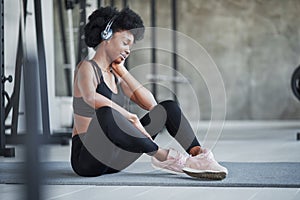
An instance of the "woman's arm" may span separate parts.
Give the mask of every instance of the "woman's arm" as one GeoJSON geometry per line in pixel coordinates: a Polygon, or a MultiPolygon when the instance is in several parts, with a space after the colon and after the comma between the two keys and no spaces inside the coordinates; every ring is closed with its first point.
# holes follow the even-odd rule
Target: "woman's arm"
{"type": "Polygon", "coordinates": [[[123,63],[125,62],[122,62],[118,64],[116,63],[112,63],[112,66],[117,75],[121,77],[122,81],[121,84],[125,94],[133,101],[138,104],[142,108],[147,110],[151,110],[157,103],[153,96],[151,92],[135,79],[128,71],[124,66],[123,63]]]}
{"type": "Polygon", "coordinates": [[[80,65],[87,65],[85,66],[81,66],[78,71],[77,76],[78,82],[78,87],[84,101],[89,105],[95,109],[96,109],[100,108],[104,106],[108,106],[114,109],[119,112],[127,119],[138,129],[146,136],[152,140],[151,136],[150,136],[141,124],[137,115],[129,112],[125,109],[112,101],[106,97],[96,92],[97,82],[94,72],[91,65],[87,62],[84,62],[80,65]]]}

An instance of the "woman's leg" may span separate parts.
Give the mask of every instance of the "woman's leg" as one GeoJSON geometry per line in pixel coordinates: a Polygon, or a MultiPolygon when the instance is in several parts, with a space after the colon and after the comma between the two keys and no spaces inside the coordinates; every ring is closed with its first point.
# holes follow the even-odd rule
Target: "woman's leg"
{"type": "Polygon", "coordinates": [[[136,153],[140,154],[141,153],[154,154],[158,150],[158,146],[143,134],[128,120],[121,114],[117,111],[109,107],[102,107],[96,111],[98,121],[102,130],[110,141],[115,145],[120,148],[124,150],[132,153],[136,153]]]}
{"type": "MultiPolygon", "coordinates": [[[[83,146],[80,152],[79,160],[81,165],[83,164],[85,173],[89,176],[97,176],[103,174],[116,172],[127,167],[142,155],[142,153],[146,153],[150,155],[154,155],[157,159],[161,161],[165,160],[168,154],[167,150],[161,149],[152,141],[146,137],[138,130],[123,116],[115,110],[109,107],[102,107],[96,111],[97,116],[94,117],[91,122],[87,133],[82,139],[83,146]]],[[[188,122],[175,102],[171,101],[163,101],[141,119],[141,122],[149,134],[154,138],[165,126],[169,132],[182,146],[188,152],[193,147],[200,146],[188,122]]]]}
{"type": "Polygon", "coordinates": [[[105,165],[95,158],[88,150],[85,146],[82,141],[83,141],[86,135],[86,133],[82,133],[79,135],[72,136],[71,160],[71,165],[73,169],[78,175],[83,176],[90,177],[99,176],[103,174],[114,173],[118,172],[118,170],[116,170],[105,165]]]}
{"type": "Polygon", "coordinates": [[[155,154],[158,150],[158,146],[153,141],[146,137],[137,129],[123,116],[115,110],[109,107],[102,107],[96,111],[96,115],[91,122],[88,130],[84,137],[82,137],[82,141],[84,148],[82,148],[79,158],[81,160],[80,164],[84,165],[86,170],[96,171],[95,176],[111,172],[113,168],[116,172],[122,170],[128,166],[141,156],[144,153],[151,155],[155,154]],[[100,172],[100,168],[103,170],[100,172]]]}
{"type": "Polygon", "coordinates": [[[193,147],[197,147],[200,148],[200,144],[197,139],[188,121],[182,112],[180,108],[176,102],[169,100],[168,101],[164,101],[160,103],[156,106],[148,113],[141,119],[141,122],[149,134],[154,138],[155,138],[158,132],[165,126],[172,137],[174,137],[179,143],[186,151],[186,152],[190,154],[193,147]]]}
{"type": "MultiPolygon", "coordinates": [[[[164,123],[170,135],[174,137],[188,153],[196,157],[188,157],[175,150],[170,149],[170,151],[165,161],[159,161],[152,157],[152,164],[157,168],[172,173],[176,173],[184,172],[189,175],[201,178],[217,179],[221,179],[225,178],[228,173],[227,169],[219,164],[214,159],[213,155],[211,151],[207,149],[202,149],[189,123],[183,114],[176,102],[170,101],[164,101],[159,104],[141,119],[142,124],[144,125],[146,129],[149,133],[156,127],[160,127],[163,125],[160,123],[164,123]]],[[[157,136],[154,132],[153,137],[157,136]]]]}

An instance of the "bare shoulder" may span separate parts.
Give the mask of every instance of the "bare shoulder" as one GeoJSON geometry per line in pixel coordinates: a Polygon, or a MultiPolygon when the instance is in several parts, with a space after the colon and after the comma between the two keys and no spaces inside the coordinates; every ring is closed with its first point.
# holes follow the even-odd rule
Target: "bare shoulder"
{"type": "Polygon", "coordinates": [[[97,79],[99,79],[95,76],[95,72],[92,65],[89,61],[85,60],[79,63],[77,67],[77,77],[76,75],[78,82],[79,80],[78,84],[79,84],[82,86],[86,86],[91,87],[93,84],[93,87],[96,87],[98,82],[97,79]]]}
{"type": "Polygon", "coordinates": [[[91,64],[88,60],[84,60],[80,62],[79,62],[77,66],[77,69],[80,70],[86,70],[89,69],[87,70],[91,69],[92,65],[91,64]]]}
{"type": "Polygon", "coordinates": [[[94,71],[92,71],[92,66],[91,64],[88,60],[84,60],[80,62],[77,66],[77,68],[76,68],[79,74],[90,74],[94,71]]]}

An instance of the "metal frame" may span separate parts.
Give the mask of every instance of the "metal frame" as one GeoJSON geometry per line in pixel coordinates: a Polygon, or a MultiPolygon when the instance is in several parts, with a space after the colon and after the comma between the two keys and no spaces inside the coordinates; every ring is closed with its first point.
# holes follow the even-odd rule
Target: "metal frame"
{"type": "Polygon", "coordinates": [[[177,87],[176,77],[177,75],[176,73],[178,69],[177,63],[177,0],[172,0],[171,4],[172,12],[172,28],[173,32],[172,37],[173,50],[172,59],[173,68],[174,68],[172,76],[173,80],[172,79],[173,90],[174,92],[173,97],[176,102],[178,102],[177,96],[176,95],[178,90],[177,87]]]}
{"type": "MultiPolygon", "coordinates": [[[[42,80],[46,75],[44,71],[46,71],[45,54],[44,50],[43,33],[42,27],[40,27],[42,21],[41,14],[41,0],[34,0],[34,9],[36,17],[35,24],[36,22],[36,30],[38,54],[38,59],[36,59],[36,54],[31,52],[24,51],[24,56],[27,59],[23,61],[24,67],[24,86],[25,108],[26,110],[25,115],[26,129],[27,133],[24,139],[24,142],[26,146],[25,161],[25,165],[23,173],[24,177],[27,181],[26,182],[26,199],[30,199],[37,200],[41,199],[41,180],[42,176],[39,158],[39,147],[41,142],[38,136],[40,135],[39,125],[40,124],[36,123],[39,119],[39,112],[37,108],[36,110],[36,105],[38,105],[39,99],[35,92],[39,90],[38,81],[40,84],[40,90],[47,88],[47,79],[42,80]]],[[[48,106],[48,102],[43,102],[47,96],[42,96],[47,94],[47,90],[41,94],[42,116],[42,120],[43,136],[49,136],[50,134],[49,121],[49,116],[44,116],[47,114],[48,106]],[[46,109],[42,106],[47,106],[46,109]]]]}
{"type": "MultiPolygon", "coordinates": [[[[294,95],[297,99],[299,102],[300,100],[300,65],[298,66],[297,66],[292,75],[291,80],[291,88],[294,95]]],[[[298,132],[296,136],[297,141],[300,141],[300,132],[298,132]]]]}
{"type": "MultiPolygon", "coordinates": [[[[156,33],[155,29],[156,25],[156,0],[151,0],[151,24],[152,30],[151,34],[152,38],[151,43],[152,48],[151,49],[151,58],[152,66],[151,75],[154,77],[156,77],[157,75],[157,71],[156,60],[157,62],[156,55],[156,33]]],[[[157,99],[157,90],[156,79],[154,78],[152,83],[152,92],[155,99],[157,99]]]]}
{"type": "MultiPolygon", "coordinates": [[[[5,144],[24,144],[29,133],[28,128],[27,129],[27,133],[19,135],[17,133],[19,109],[19,99],[22,68],[27,55],[25,48],[25,43],[23,36],[27,12],[26,13],[27,0],[22,1],[23,10],[21,11],[20,22],[19,37],[16,62],[14,84],[14,90],[10,99],[4,89],[4,85],[5,81],[10,79],[4,76],[4,68],[3,53],[1,56],[1,90],[1,94],[6,94],[8,101],[7,105],[4,110],[4,95],[1,95],[1,114],[0,118],[1,126],[0,141],[1,143],[0,156],[15,156],[15,152],[14,148],[5,148],[5,144]],[[5,120],[12,108],[13,109],[11,125],[5,126],[5,120]],[[6,136],[5,129],[11,129],[11,134],[6,136]]],[[[38,79],[40,86],[40,91],[42,122],[43,134],[36,136],[41,143],[48,144],[60,144],[65,145],[69,144],[69,139],[71,136],[71,132],[56,132],[50,135],[49,107],[48,103],[47,78],[46,64],[42,23],[41,4],[40,0],[35,0],[34,2],[36,15],[35,22],[37,38],[38,62],[39,67],[38,74],[39,72],[38,79]]],[[[2,40],[4,42],[3,28],[1,32],[2,40]]],[[[3,26],[3,14],[1,18],[1,25],[3,26]]],[[[1,9],[3,13],[3,3],[1,3],[1,9]]],[[[3,52],[4,48],[3,42],[1,47],[3,52]]],[[[24,79],[27,78],[24,74],[24,79]]],[[[26,92],[24,96],[28,95],[26,92]]]]}
{"type": "MultiPolygon", "coordinates": [[[[69,55],[70,55],[72,54],[71,50],[70,53],[68,56],[67,47],[67,42],[65,30],[65,26],[63,14],[63,4],[65,3],[65,5],[66,9],[71,11],[72,13],[73,5],[73,1],[69,0],[65,0],[65,2],[62,1],[60,0],[56,0],[56,2],[58,6],[58,14],[60,19],[58,23],[59,23],[60,34],[62,38],[62,43],[63,61],[65,65],[66,65],[70,63],[69,55]]],[[[73,67],[71,63],[70,66],[65,68],[64,69],[65,78],[66,82],[67,90],[67,96],[72,96],[72,79],[71,77],[72,71],[71,67],[73,67]]],[[[70,31],[70,35],[73,34],[71,30],[70,31]]]]}
{"type": "Polygon", "coordinates": [[[6,106],[5,111],[5,119],[7,118],[10,111],[13,110],[12,115],[11,125],[6,127],[6,129],[11,129],[11,136],[15,137],[17,134],[19,112],[20,91],[21,83],[21,77],[23,65],[24,55],[24,44],[22,33],[23,35],[23,30],[25,26],[27,13],[26,10],[27,4],[27,0],[23,0],[22,3],[23,10],[21,10],[19,25],[19,31],[17,53],[15,66],[14,87],[12,95],[6,106]]]}
{"type": "MultiPolygon", "coordinates": [[[[0,43],[1,47],[0,60],[0,73],[1,77],[0,84],[0,100],[1,105],[0,110],[0,132],[0,156],[9,157],[14,157],[15,155],[15,149],[13,148],[8,148],[6,147],[5,128],[5,97],[8,96],[5,90],[5,83],[7,80],[11,82],[12,80],[11,76],[7,77],[5,77],[4,56],[4,1],[0,1],[0,10],[1,14],[0,21],[0,29],[1,27],[0,34],[0,43]]],[[[10,102],[9,97],[8,100],[10,102]]]]}
{"type": "Polygon", "coordinates": [[[35,11],[35,19],[37,42],[38,63],[39,67],[39,79],[40,87],[41,101],[42,121],[43,135],[50,136],[50,126],[49,111],[48,92],[47,81],[46,58],[45,51],[43,34],[42,17],[41,1],[40,0],[36,0],[34,1],[35,7],[34,5],[35,11]]]}
{"type": "Polygon", "coordinates": [[[86,58],[88,54],[88,49],[85,43],[84,38],[84,27],[86,23],[86,0],[82,0],[79,2],[80,6],[80,19],[79,26],[78,41],[78,45],[77,58],[76,63],[78,63],[82,60],[86,58]]]}

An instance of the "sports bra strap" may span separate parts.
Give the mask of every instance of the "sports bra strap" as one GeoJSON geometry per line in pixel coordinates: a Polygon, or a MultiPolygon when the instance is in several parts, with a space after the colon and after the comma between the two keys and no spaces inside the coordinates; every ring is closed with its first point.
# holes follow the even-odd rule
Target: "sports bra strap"
{"type": "Polygon", "coordinates": [[[90,60],[88,61],[92,64],[95,74],[96,75],[98,84],[100,84],[100,82],[103,82],[103,78],[101,70],[98,66],[96,62],[94,60],[90,60]],[[99,77],[100,75],[100,79],[99,77]]]}
{"type": "MultiPolygon", "coordinates": [[[[98,84],[101,84],[99,83],[104,82],[103,75],[101,70],[97,63],[93,60],[89,60],[89,61],[92,65],[97,78],[98,84]],[[100,74],[100,78],[99,80],[99,76],[100,74]]],[[[118,84],[118,79],[116,75],[115,74],[114,72],[113,74],[115,78],[115,83],[118,84]]]]}

